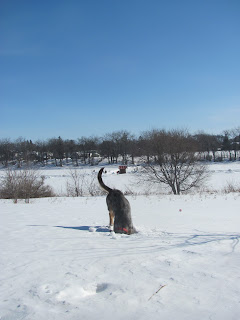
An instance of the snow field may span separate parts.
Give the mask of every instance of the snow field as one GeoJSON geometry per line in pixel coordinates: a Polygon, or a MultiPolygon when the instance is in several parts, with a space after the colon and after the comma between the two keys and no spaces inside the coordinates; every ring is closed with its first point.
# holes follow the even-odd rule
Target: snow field
{"type": "Polygon", "coordinates": [[[132,208],[133,221],[139,232],[130,236],[109,233],[107,226],[108,216],[105,197],[36,199],[27,204],[22,201],[15,205],[9,200],[0,200],[1,222],[0,228],[1,234],[0,315],[0,320],[27,319],[31,320],[54,319],[117,319],[192,319],[238,319],[240,310],[240,282],[239,217],[240,198],[239,194],[217,195],[203,195],[128,197],[132,208]]]}
{"type": "MultiPolygon", "coordinates": [[[[170,191],[165,185],[161,186],[157,185],[154,189],[149,189],[149,185],[138,184],[138,166],[130,166],[127,170],[127,174],[117,175],[118,167],[117,165],[104,165],[107,173],[102,176],[106,184],[125,192],[131,191],[138,194],[165,193],[170,191]]],[[[210,163],[208,166],[209,176],[205,184],[202,188],[217,191],[221,191],[229,184],[240,187],[240,162],[228,162],[226,163],[210,163]]],[[[45,170],[43,169],[39,169],[40,172],[46,176],[46,183],[50,185],[58,195],[65,196],[67,192],[66,189],[66,182],[69,181],[69,177],[70,169],[65,167],[61,168],[54,168],[50,167],[45,170]]],[[[72,169],[86,175],[87,180],[90,180],[93,175],[97,176],[97,173],[103,165],[88,167],[76,167],[72,169]]],[[[0,171],[0,175],[4,173],[0,171]]]]}
{"type": "MultiPolygon", "coordinates": [[[[101,162],[99,166],[84,166],[74,167],[70,166],[60,167],[51,166],[51,165],[43,167],[36,166],[39,176],[44,175],[46,179],[45,182],[52,187],[56,194],[62,197],[67,196],[67,182],[71,183],[72,181],[70,177],[70,170],[76,170],[79,174],[84,176],[86,184],[92,180],[95,176],[97,186],[97,174],[100,168],[104,166],[107,173],[102,175],[105,183],[113,188],[117,188],[124,192],[132,192],[135,194],[165,194],[170,192],[170,189],[167,189],[165,185],[161,186],[158,185],[154,188],[150,189],[148,184],[138,183],[138,173],[139,167],[134,165],[128,167],[126,174],[118,175],[117,173],[118,169],[118,165],[109,165],[101,162]]],[[[209,191],[220,192],[230,184],[239,188],[240,188],[240,162],[236,161],[237,162],[228,162],[210,163],[207,165],[209,173],[209,176],[205,183],[200,190],[208,189],[209,191]]],[[[0,178],[4,176],[5,169],[1,168],[0,171],[0,178]]]]}

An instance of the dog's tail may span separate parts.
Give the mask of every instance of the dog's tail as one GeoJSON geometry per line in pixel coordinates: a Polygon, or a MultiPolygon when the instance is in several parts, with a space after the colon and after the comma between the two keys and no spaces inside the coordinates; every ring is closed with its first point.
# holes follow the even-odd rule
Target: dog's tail
{"type": "Polygon", "coordinates": [[[104,169],[105,168],[101,168],[99,171],[98,176],[98,180],[100,185],[104,190],[108,192],[112,191],[112,189],[105,185],[102,179],[102,173],[104,169]]]}

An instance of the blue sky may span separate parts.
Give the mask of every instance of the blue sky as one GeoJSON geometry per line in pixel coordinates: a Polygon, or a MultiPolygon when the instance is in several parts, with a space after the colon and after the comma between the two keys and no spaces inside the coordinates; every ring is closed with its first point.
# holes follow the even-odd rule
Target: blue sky
{"type": "Polygon", "coordinates": [[[224,130],[240,126],[240,0],[188,0],[54,0],[0,0],[0,138],[16,138],[20,136],[34,140],[61,136],[66,139],[75,139],[82,136],[101,135],[110,132],[124,129],[138,135],[143,131],[155,128],[186,128],[192,132],[203,130],[210,133],[220,133],[224,130]]]}

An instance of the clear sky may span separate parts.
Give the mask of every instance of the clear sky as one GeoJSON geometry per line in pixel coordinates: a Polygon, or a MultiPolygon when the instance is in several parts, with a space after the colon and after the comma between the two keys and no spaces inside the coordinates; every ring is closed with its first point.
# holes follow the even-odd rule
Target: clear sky
{"type": "Polygon", "coordinates": [[[20,136],[34,140],[61,136],[66,139],[75,139],[82,136],[101,135],[111,132],[124,129],[136,134],[155,128],[186,128],[192,132],[203,130],[210,133],[220,133],[224,130],[240,126],[240,0],[59,0],[0,0],[0,138],[16,138],[20,136]]]}

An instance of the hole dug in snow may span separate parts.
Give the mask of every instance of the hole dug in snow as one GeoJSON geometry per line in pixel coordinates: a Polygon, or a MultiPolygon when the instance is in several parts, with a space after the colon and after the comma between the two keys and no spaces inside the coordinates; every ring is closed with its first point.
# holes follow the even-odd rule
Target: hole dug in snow
{"type": "Polygon", "coordinates": [[[100,283],[102,284],[97,284],[96,291],[96,293],[99,293],[105,291],[109,286],[109,284],[105,283],[100,283]]]}
{"type": "Polygon", "coordinates": [[[73,286],[68,287],[58,293],[56,297],[57,300],[62,302],[73,303],[73,304],[86,297],[95,295],[96,294],[104,291],[108,288],[108,284],[107,283],[103,283],[101,284],[97,284],[89,285],[85,287],[73,286]]]}

